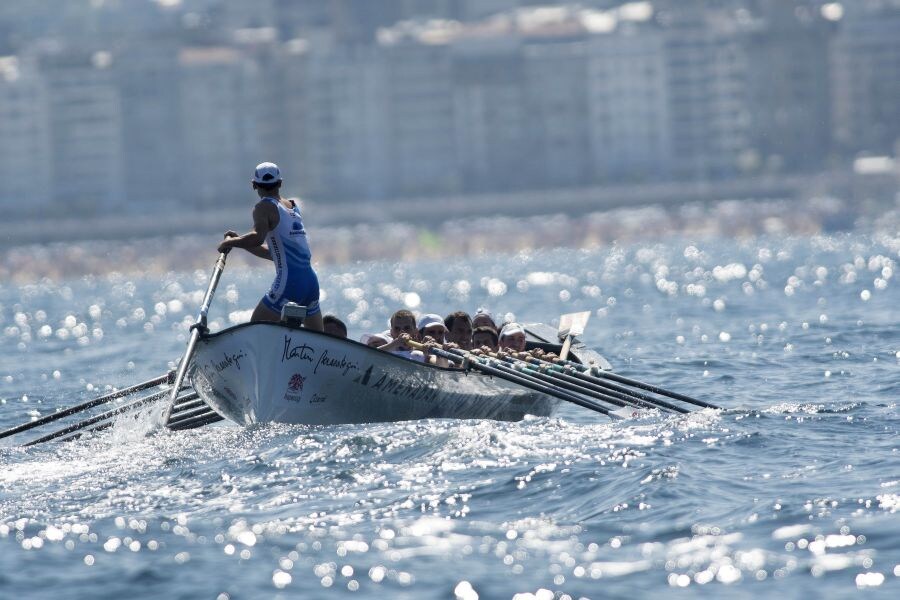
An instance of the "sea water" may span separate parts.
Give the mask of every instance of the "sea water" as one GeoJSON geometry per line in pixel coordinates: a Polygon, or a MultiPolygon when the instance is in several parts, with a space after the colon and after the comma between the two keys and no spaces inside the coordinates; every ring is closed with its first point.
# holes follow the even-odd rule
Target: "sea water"
{"type": "MultiPolygon", "coordinates": [[[[591,311],[583,341],[605,355],[619,373],[719,404],[724,411],[698,410],[684,417],[653,413],[618,422],[567,404],[555,416],[514,422],[431,420],[401,423],[318,427],[271,425],[242,428],[222,424],[184,432],[156,432],[151,415],[74,442],[18,447],[31,433],[0,441],[0,598],[517,598],[766,597],[900,597],[900,295],[897,285],[900,241],[895,229],[869,229],[831,235],[668,238],[602,246],[404,263],[380,262],[320,267],[324,308],[348,321],[352,337],[386,328],[387,317],[398,308],[441,313],[485,307],[500,319],[557,324],[560,313],[591,311]]],[[[207,283],[208,270],[150,275],[104,272],[1,285],[0,426],[5,428],[165,372],[179,358],[207,283]]],[[[271,279],[270,266],[227,268],[210,313],[214,330],[246,319],[271,279]]]]}

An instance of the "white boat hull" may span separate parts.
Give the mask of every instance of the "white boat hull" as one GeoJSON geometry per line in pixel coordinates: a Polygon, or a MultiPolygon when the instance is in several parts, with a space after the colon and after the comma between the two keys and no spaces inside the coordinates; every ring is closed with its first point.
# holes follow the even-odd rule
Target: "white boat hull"
{"type": "Polygon", "coordinates": [[[270,422],[323,425],[349,423],[390,422],[432,418],[520,420],[527,414],[546,416],[553,412],[559,400],[510,382],[475,372],[442,368],[415,362],[374,349],[353,341],[273,323],[254,323],[237,326],[200,339],[194,356],[191,377],[193,388],[220,415],[241,425],[270,422]]]}

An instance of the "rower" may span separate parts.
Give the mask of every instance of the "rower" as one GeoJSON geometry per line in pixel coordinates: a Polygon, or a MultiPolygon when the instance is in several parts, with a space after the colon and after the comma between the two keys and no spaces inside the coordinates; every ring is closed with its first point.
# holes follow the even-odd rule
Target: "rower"
{"type": "Polygon", "coordinates": [[[348,330],[346,324],[336,316],[331,314],[328,314],[323,317],[324,332],[330,335],[337,337],[346,338],[348,334],[348,330]]]}
{"type": "Polygon", "coordinates": [[[258,257],[271,260],[275,263],[276,277],[269,291],[260,301],[251,316],[251,321],[279,321],[281,310],[286,303],[294,302],[307,308],[307,315],[303,323],[304,327],[320,331],[324,329],[323,320],[319,305],[319,284],[317,276],[311,265],[311,255],[306,233],[297,204],[294,200],[282,198],[280,191],[282,179],[278,166],[270,162],[263,162],[257,166],[251,183],[259,198],[252,212],[253,228],[242,236],[230,230],[225,233],[225,239],[218,247],[219,252],[226,252],[233,248],[243,248],[258,257]]]}
{"type": "Polygon", "coordinates": [[[487,326],[491,327],[496,331],[500,331],[490,312],[483,308],[479,308],[472,318],[472,323],[473,329],[482,326],[487,326]]]}
{"type": "Polygon", "coordinates": [[[366,333],[361,336],[360,342],[370,347],[377,349],[388,344],[393,340],[388,329],[386,331],[378,333],[366,333]]]}
{"type": "MultiPolygon", "coordinates": [[[[436,347],[441,349],[446,340],[447,328],[443,319],[438,314],[426,314],[419,319],[417,326],[420,340],[425,342],[426,348],[436,347]]],[[[450,364],[447,358],[437,356],[425,349],[426,362],[448,368],[450,364]]]]}
{"type": "Polygon", "coordinates": [[[486,348],[491,352],[497,352],[499,348],[498,343],[498,334],[495,328],[487,326],[482,326],[474,328],[472,336],[472,344],[474,349],[478,350],[482,350],[486,348]]]}
{"type": "Polygon", "coordinates": [[[447,329],[442,318],[436,314],[426,314],[419,319],[417,325],[420,340],[424,340],[426,337],[430,337],[439,344],[443,344],[445,341],[447,329]]]}
{"type": "Polygon", "coordinates": [[[507,350],[517,352],[524,352],[526,348],[526,335],[525,330],[519,323],[511,322],[504,325],[499,334],[499,345],[502,350],[507,350]]]}
{"type": "Polygon", "coordinates": [[[391,328],[390,333],[392,341],[378,348],[398,356],[421,362],[425,362],[425,356],[423,352],[419,350],[414,350],[406,343],[410,341],[419,342],[415,316],[410,310],[402,309],[397,311],[391,316],[390,323],[391,328]]]}
{"type": "Polygon", "coordinates": [[[444,323],[448,331],[446,337],[448,342],[454,343],[460,348],[464,350],[469,350],[473,348],[472,341],[473,326],[472,320],[468,313],[461,311],[457,311],[445,317],[444,323]]]}

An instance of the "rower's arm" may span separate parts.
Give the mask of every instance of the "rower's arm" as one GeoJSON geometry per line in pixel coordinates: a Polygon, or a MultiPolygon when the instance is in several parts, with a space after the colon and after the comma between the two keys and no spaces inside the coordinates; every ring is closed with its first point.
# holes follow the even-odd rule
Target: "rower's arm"
{"type": "Polygon", "coordinates": [[[273,260],[270,253],[269,249],[267,245],[264,244],[262,245],[250,248],[246,248],[246,250],[257,257],[269,260],[273,260]]]}
{"type": "Polygon", "coordinates": [[[277,210],[271,204],[259,202],[253,209],[253,227],[248,233],[235,237],[230,237],[220,244],[219,250],[223,251],[227,248],[242,248],[261,258],[271,259],[268,249],[264,244],[267,235],[272,228],[270,224],[273,210],[277,210]]]}

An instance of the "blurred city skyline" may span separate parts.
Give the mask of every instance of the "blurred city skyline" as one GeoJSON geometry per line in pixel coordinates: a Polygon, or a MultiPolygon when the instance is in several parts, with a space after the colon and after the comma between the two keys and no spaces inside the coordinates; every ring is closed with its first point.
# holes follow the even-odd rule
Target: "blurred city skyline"
{"type": "Polygon", "coordinates": [[[900,130],[900,0],[858,0],[842,3],[813,0],[656,0],[652,2],[526,2],[511,0],[256,1],[226,0],[5,0],[0,9],[0,206],[8,217],[30,217],[58,208],[68,216],[110,213],[155,214],[179,205],[198,208],[246,206],[249,176],[257,161],[276,160],[287,176],[286,192],[323,200],[377,204],[394,199],[673,182],[723,182],[748,177],[811,174],[846,169],[861,156],[896,156],[900,130]]]}

